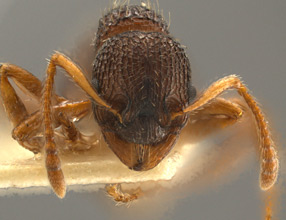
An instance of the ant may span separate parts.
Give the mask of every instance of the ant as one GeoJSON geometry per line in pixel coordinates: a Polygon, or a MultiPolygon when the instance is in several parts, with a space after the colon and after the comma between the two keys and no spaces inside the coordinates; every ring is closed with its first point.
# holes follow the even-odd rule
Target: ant
{"type": "MultiPolygon", "coordinates": [[[[93,65],[92,82],[88,81],[80,67],[63,54],[57,52],[52,55],[48,65],[44,84],[29,72],[13,64],[5,63],[0,64],[0,89],[4,107],[8,116],[14,127],[12,135],[23,147],[35,153],[44,153],[48,179],[57,197],[64,198],[66,191],[66,185],[58,152],[60,147],[55,140],[55,128],[62,126],[61,132],[71,146],[79,144],[89,147],[91,144],[78,129],[73,122],[82,118],[92,109],[96,121],[100,127],[103,136],[109,147],[114,153],[129,169],[140,172],[146,171],[155,167],[167,156],[174,146],[182,130],[192,117],[198,119],[213,115],[222,115],[237,121],[243,116],[243,109],[236,103],[217,97],[227,90],[234,89],[242,96],[255,117],[260,143],[260,186],[263,191],[271,188],[277,179],[279,163],[276,148],[271,136],[268,125],[263,113],[239,77],[235,75],[230,75],[215,82],[198,96],[192,83],[190,63],[181,44],[170,36],[167,23],[162,16],[143,5],[126,5],[115,8],[104,15],[99,21],[99,25],[94,44],[96,55],[93,65]],[[88,95],[91,99],[78,102],[71,102],[65,98],[53,93],[56,66],[63,68],[76,84],[88,95]],[[43,108],[30,114],[10,83],[9,78],[13,80],[17,86],[41,103],[43,108]],[[42,133],[42,124],[44,128],[43,138],[36,138],[38,133],[42,133]]],[[[128,202],[138,198],[141,194],[140,190],[131,194],[121,192],[119,183],[105,187],[109,193],[117,202],[128,202]]]]}

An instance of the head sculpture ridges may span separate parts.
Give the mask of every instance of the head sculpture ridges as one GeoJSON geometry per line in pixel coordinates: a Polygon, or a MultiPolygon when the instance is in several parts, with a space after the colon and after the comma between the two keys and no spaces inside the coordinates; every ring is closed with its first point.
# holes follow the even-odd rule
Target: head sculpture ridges
{"type": "Polygon", "coordinates": [[[158,28],[160,29],[160,32],[162,32],[166,34],[169,34],[168,27],[168,25],[162,16],[155,11],[146,7],[142,5],[124,5],[113,9],[106,14],[99,20],[99,24],[95,40],[94,41],[95,48],[98,49],[99,47],[109,34],[110,30],[114,28],[119,25],[122,21],[123,22],[127,20],[133,20],[140,19],[150,21],[158,28]]]}

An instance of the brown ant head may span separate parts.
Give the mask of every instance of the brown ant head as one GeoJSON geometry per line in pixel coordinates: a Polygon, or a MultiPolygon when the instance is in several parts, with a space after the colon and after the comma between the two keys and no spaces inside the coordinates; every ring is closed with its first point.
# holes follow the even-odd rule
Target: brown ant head
{"type": "Polygon", "coordinates": [[[125,164],[131,169],[138,170],[147,170],[154,167],[167,155],[174,145],[178,135],[185,124],[188,116],[184,115],[173,118],[173,113],[181,112],[195,96],[194,90],[191,85],[190,64],[183,47],[169,35],[167,24],[162,17],[155,12],[143,6],[125,6],[112,10],[101,19],[95,41],[95,49],[97,53],[94,64],[92,85],[102,99],[108,103],[110,109],[94,104],[94,115],[109,146],[120,159],[125,164]]]}

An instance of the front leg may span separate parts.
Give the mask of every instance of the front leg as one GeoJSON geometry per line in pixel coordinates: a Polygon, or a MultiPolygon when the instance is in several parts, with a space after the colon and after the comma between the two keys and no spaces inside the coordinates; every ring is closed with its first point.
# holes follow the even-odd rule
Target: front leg
{"type": "MultiPolygon", "coordinates": [[[[75,145],[80,145],[80,149],[89,149],[91,145],[95,142],[94,138],[86,137],[78,131],[72,121],[77,121],[84,117],[90,111],[91,107],[91,103],[88,99],[87,101],[67,103],[67,102],[60,103],[52,107],[55,114],[55,127],[63,126],[63,135],[66,136],[66,140],[69,146],[73,146],[73,150],[75,147],[75,145]],[[67,115],[64,119],[57,117],[62,114],[67,115]]],[[[29,150],[35,153],[39,153],[42,151],[44,143],[43,137],[42,118],[42,111],[38,110],[26,118],[15,127],[12,132],[12,137],[17,140],[20,145],[29,150]]],[[[62,136],[62,134],[59,135],[62,136]]]]}
{"type": "Polygon", "coordinates": [[[0,85],[1,97],[3,102],[4,108],[9,119],[12,123],[14,128],[12,134],[13,138],[18,141],[19,144],[25,148],[35,153],[39,153],[42,148],[42,142],[41,138],[35,137],[42,132],[41,127],[42,120],[41,113],[42,112],[36,111],[32,114],[29,114],[24,104],[9,81],[8,79],[12,79],[17,86],[25,93],[39,102],[40,102],[41,96],[42,86],[41,81],[34,76],[29,72],[19,67],[12,64],[4,63],[0,65],[0,85]]]}
{"type": "Polygon", "coordinates": [[[190,114],[189,123],[189,129],[188,131],[192,137],[189,139],[193,142],[195,142],[203,140],[207,137],[213,133],[232,125],[242,118],[244,114],[245,109],[242,104],[241,104],[235,100],[229,101],[222,98],[216,98],[207,104],[198,109],[194,111],[190,114]]]}
{"type": "Polygon", "coordinates": [[[21,68],[11,64],[3,63],[5,64],[0,64],[0,78],[1,76],[0,85],[1,95],[3,102],[4,107],[9,119],[12,123],[14,127],[20,124],[29,115],[23,103],[16,93],[9,81],[8,78],[11,78],[21,90],[27,93],[39,101],[40,99],[42,87],[41,85],[41,81],[37,79],[37,78],[27,71],[21,68]]]}
{"type": "Polygon", "coordinates": [[[238,102],[234,100],[235,101],[229,101],[223,98],[215,98],[206,105],[204,105],[200,108],[199,108],[195,111],[193,111],[191,115],[192,116],[191,118],[197,119],[201,119],[207,117],[217,117],[224,116],[227,118],[237,120],[242,117],[243,113],[243,109],[241,104],[238,102]]]}
{"type": "Polygon", "coordinates": [[[88,150],[93,146],[98,143],[98,138],[94,134],[89,136],[85,135],[78,130],[73,121],[78,121],[89,113],[91,109],[91,101],[88,100],[86,101],[70,103],[63,103],[59,105],[53,107],[56,124],[61,125],[61,130],[59,135],[64,137],[65,143],[69,150],[76,151],[88,150]]]}

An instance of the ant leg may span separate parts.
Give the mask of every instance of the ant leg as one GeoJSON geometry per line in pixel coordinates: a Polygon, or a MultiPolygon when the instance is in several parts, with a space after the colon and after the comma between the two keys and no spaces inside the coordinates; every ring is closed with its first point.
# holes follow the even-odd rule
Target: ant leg
{"type": "Polygon", "coordinates": [[[106,108],[110,111],[117,115],[120,121],[123,121],[117,111],[113,109],[102,99],[100,97],[90,84],[78,66],[77,66],[68,58],[62,54],[56,52],[51,58],[47,70],[47,75],[44,88],[43,99],[43,111],[44,119],[45,135],[45,139],[46,167],[49,181],[54,191],[58,197],[63,198],[65,195],[66,190],[66,186],[63,173],[61,169],[61,165],[56,146],[54,138],[54,130],[52,126],[52,105],[51,101],[54,81],[54,77],[56,73],[56,68],[57,66],[61,67],[70,75],[77,85],[81,87],[88,95],[92,97],[95,103],[106,108]]]}
{"type": "Polygon", "coordinates": [[[7,77],[12,78],[13,80],[20,89],[24,92],[28,93],[39,101],[41,97],[42,85],[42,84],[40,80],[29,72],[15,65],[7,63],[4,63],[0,64],[0,72],[1,76],[5,78],[7,81],[7,77]]]}
{"type": "Polygon", "coordinates": [[[88,113],[91,109],[91,101],[89,100],[84,100],[86,101],[72,102],[64,102],[54,106],[53,107],[56,116],[62,112],[64,112],[67,116],[67,117],[73,121],[77,121],[81,119],[88,114],[88,113]]]}
{"type": "Polygon", "coordinates": [[[232,119],[236,121],[242,117],[243,113],[242,105],[238,103],[229,101],[223,98],[215,98],[215,99],[211,101],[206,105],[204,105],[200,108],[195,111],[191,112],[190,116],[192,120],[205,119],[216,117],[220,118],[224,116],[225,118],[232,119]]]}
{"type": "Polygon", "coordinates": [[[257,125],[258,130],[260,137],[260,153],[261,165],[260,182],[260,186],[262,190],[267,190],[273,186],[277,179],[279,164],[277,154],[274,143],[271,137],[270,131],[268,127],[268,123],[266,120],[264,115],[258,105],[254,99],[249,93],[247,87],[243,84],[238,76],[234,75],[230,75],[221,79],[214,83],[200,96],[193,103],[183,110],[172,115],[172,118],[186,113],[190,113],[195,110],[202,107],[207,104],[219,95],[225,91],[231,89],[236,89],[238,92],[244,99],[251,110],[255,118],[257,125]]]}
{"type": "Polygon", "coordinates": [[[90,136],[83,135],[76,127],[73,122],[73,121],[77,121],[79,120],[88,114],[91,109],[91,102],[89,101],[82,101],[84,102],[70,103],[65,103],[54,107],[55,111],[55,114],[56,122],[62,126],[62,131],[65,138],[65,144],[68,146],[69,150],[87,150],[91,148],[96,142],[97,144],[97,139],[94,135],[90,136]]]}
{"type": "MultiPolygon", "coordinates": [[[[29,115],[23,103],[10,83],[8,78],[11,78],[15,83],[22,91],[38,101],[39,103],[41,100],[43,86],[40,80],[29,72],[15,65],[6,63],[2,63],[0,66],[0,89],[4,107],[9,119],[12,123],[15,128],[20,123],[29,115]]],[[[65,101],[65,99],[61,97],[56,96],[57,102],[65,101]]]]}
{"type": "Polygon", "coordinates": [[[13,138],[17,140],[20,145],[29,150],[35,153],[41,152],[41,148],[38,143],[34,142],[33,144],[27,144],[24,139],[29,139],[32,135],[33,137],[37,131],[38,133],[41,122],[40,114],[29,115],[23,103],[8,80],[10,77],[15,83],[23,92],[28,94],[39,101],[41,96],[41,92],[42,88],[41,83],[37,78],[27,71],[17,66],[10,64],[5,63],[0,65],[0,78],[1,76],[0,85],[1,95],[3,102],[4,108],[7,114],[9,119],[12,123],[14,127],[12,134],[13,138]],[[17,134],[17,130],[21,127],[26,129],[25,135],[17,134]]]}
{"type": "Polygon", "coordinates": [[[128,203],[133,201],[137,199],[141,196],[142,196],[143,192],[142,192],[141,188],[138,188],[131,194],[123,192],[122,193],[121,185],[119,184],[110,184],[105,187],[107,192],[114,200],[115,201],[119,203],[128,203]]]}
{"type": "MultiPolygon", "coordinates": [[[[35,153],[41,152],[44,144],[43,136],[42,131],[43,133],[42,124],[42,112],[38,110],[32,114],[27,118],[21,122],[18,126],[13,129],[12,133],[12,137],[21,145],[27,149],[35,153]]],[[[55,112],[55,116],[61,112],[65,112],[74,121],[79,120],[86,115],[91,107],[90,101],[81,101],[83,102],[69,103],[62,103],[53,107],[55,112]]],[[[60,126],[60,123],[55,125],[56,127],[60,126]]]]}
{"type": "Polygon", "coordinates": [[[8,80],[8,77],[12,79],[21,90],[27,93],[32,96],[38,100],[40,100],[41,92],[42,88],[41,83],[37,78],[27,71],[16,66],[11,64],[0,64],[0,74],[1,78],[0,83],[1,95],[3,102],[5,110],[8,116],[14,127],[15,127],[20,123],[27,117],[28,117],[28,113],[23,103],[20,99],[16,93],[14,89],[8,80]]]}
{"type": "Polygon", "coordinates": [[[188,133],[192,134],[192,138],[189,139],[193,141],[191,142],[196,142],[205,139],[205,137],[217,131],[225,128],[232,125],[242,118],[244,113],[243,106],[235,102],[231,102],[226,100],[222,98],[216,98],[208,104],[203,106],[203,107],[191,112],[189,120],[188,133]]]}
{"type": "MultiPolygon", "coordinates": [[[[3,101],[4,108],[7,114],[9,119],[12,123],[14,128],[12,132],[13,138],[18,141],[19,144],[25,148],[35,153],[40,153],[43,144],[39,136],[42,119],[40,111],[35,112],[30,116],[25,106],[13,87],[9,82],[8,78],[12,79],[14,82],[21,90],[23,92],[40,102],[41,98],[42,85],[41,81],[29,72],[13,64],[4,63],[0,65],[0,85],[1,97],[3,101]]],[[[61,97],[55,96],[58,102],[65,100],[61,97]]]]}
{"type": "Polygon", "coordinates": [[[20,145],[36,154],[41,152],[44,144],[43,139],[42,121],[41,112],[37,111],[24,120],[13,129],[12,133],[12,137],[16,140],[17,140],[20,145]]]}

